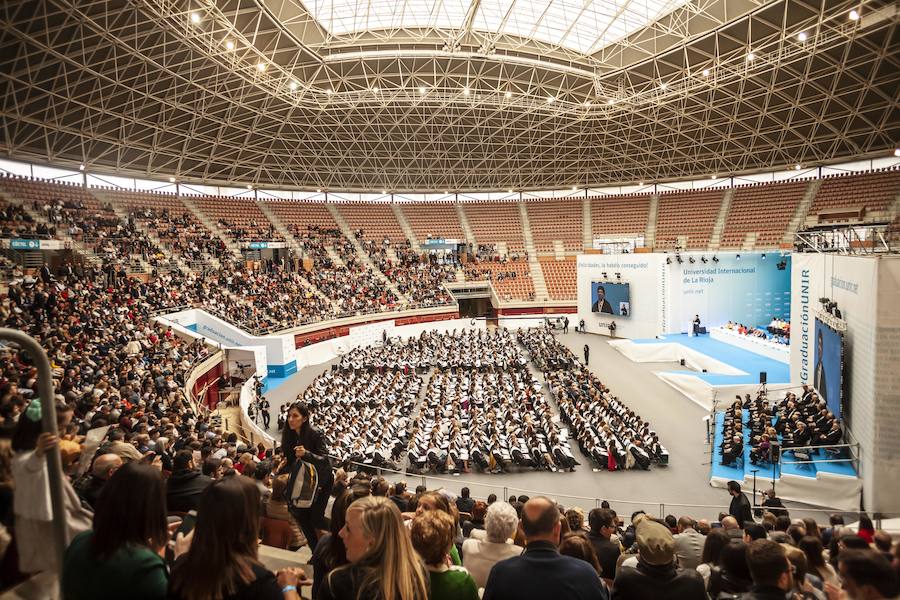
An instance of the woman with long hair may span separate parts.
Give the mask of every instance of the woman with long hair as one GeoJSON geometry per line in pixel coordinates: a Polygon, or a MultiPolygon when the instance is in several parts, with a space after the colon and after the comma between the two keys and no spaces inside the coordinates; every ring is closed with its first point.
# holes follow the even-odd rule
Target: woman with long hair
{"type": "Polygon", "coordinates": [[[730,543],[730,537],[720,528],[710,530],[705,540],[700,563],[696,569],[702,576],[708,589],[711,571],[718,565],[722,549],[730,543]]]}
{"type": "Polygon", "coordinates": [[[286,461],[280,473],[292,473],[299,459],[316,467],[317,491],[312,505],[307,508],[289,507],[301,528],[311,550],[314,551],[319,537],[327,533],[328,523],[325,517],[325,511],[333,482],[333,473],[324,436],[310,424],[311,411],[305,402],[295,402],[288,410],[286,426],[283,430],[281,444],[286,461]]]}
{"type": "Polygon", "coordinates": [[[800,540],[799,547],[806,555],[808,571],[820,577],[824,582],[838,585],[839,581],[835,569],[825,561],[823,545],[821,541],[818,537],[810,536],[805,536],[800,540]]]}
{"type": "Polygon", "coordinates": [[[346,513],[346,522],[340,533],[349,564],[332,571],[326,578],[320,591],[319,600],[355,599],[400,600],[426,600],[429,596],[429,577],[422,562],[414,550],[400,512],[396,505],[387,498],[368,496],[352,502],[346,513]]]}
{"type": "Polygon", "coordinates": [[[865,540],[867,544],[872,544],[874,540],[874,534],[875,532],[873,523],[870,517],[866,513],[862,513],[860,516],[857,535],[865,540]]]}
{"type": "Polygon", "coordinates": [[[299,600],[297,586],[308,584],[299,569],[287,569],[280,572],[277,577],[263,566],[258,557],[259,516],[260,494],[256,485],[248,477],[232,476],[215,481],[205,489],[200,499],[196,524],[191,534],[190,549],[176,561],[171,574],[169,593],[169,600],[299,600]]]}
{"type": "Polygon", "coordinates": [[[331,571],[348,563],[345,547],[340,532],[345,523],[347,509],[352,503],[360,498],[370,495],[370,486],[363,484],[355,484],[338,496],[333,505],[331,513],[330,532],[321,537],[315,551],[309,561],[313,566],[314,578],[312,592],[312,597],[317,598],[322,581],[331,571]]]}
{"type": "Polygon", "coordinates": [[[62,574],[62,589],[65,600],[110,600],[132,596],[138,590],[141,598],[148,600],[165,598],[168,581],[167,567],[162,556],[168,539],[165,485],[160,471],[149,465],[131,462],[118,469],[105,485],[99,497],[93,519],[93,529],[80,534],[74,538],[65,553],[62,574]]]}

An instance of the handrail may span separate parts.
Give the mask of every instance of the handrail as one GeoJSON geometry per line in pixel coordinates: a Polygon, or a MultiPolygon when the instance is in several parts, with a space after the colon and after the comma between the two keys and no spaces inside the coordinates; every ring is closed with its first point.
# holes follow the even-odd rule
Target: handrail
{"type": "MultiPolygon", "coordinates": [[[[0,327],[0,339],[17,343],[30,354],[38,370],[38,390],[41,403],[42,431],[57,436],[58,432],[54,389],[51,366],[47,354],[35,339],[21,331],[0,327]]],[[[53,550],[58,564],[61,569],[65,549],[68,544],[64,498],[62,462],[59,446],[57,445],[46,453],[52,513],[53,540],[54,544],[53,550]]]]}

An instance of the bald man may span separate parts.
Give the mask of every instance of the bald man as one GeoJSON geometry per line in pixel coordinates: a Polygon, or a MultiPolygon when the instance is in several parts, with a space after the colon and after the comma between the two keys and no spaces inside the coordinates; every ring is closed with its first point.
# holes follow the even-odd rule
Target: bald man
{"type": "Polygon", "coordinates": [[[90,476],[87,483],[80,491],[81,498],[89,505],[93,508],[95,508],[97,500],[104,486],[109,479],[123,464],[123,459],[117,454],[109,453],[97,456],[94,460],[90,476]]]}
{"type": "Polygon", "coordinates": [[[561,526],[560,513],[556,503],[544,496],[528,500],[523,506],[521,523],[527,544],[524,554],[495,563],[490,572],[483,596],[483,600],[542,600],[555,597],[577,600],[606,600],[608,594],[596,572],[589,563],[567,556],[560,555],[557,548],[559,542],[561,526]]]}

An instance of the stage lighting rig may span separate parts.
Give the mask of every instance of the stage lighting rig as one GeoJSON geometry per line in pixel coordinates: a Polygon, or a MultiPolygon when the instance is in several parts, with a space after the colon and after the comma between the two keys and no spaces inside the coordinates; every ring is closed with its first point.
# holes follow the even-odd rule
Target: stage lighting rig
{"type": "Polygon", "coordinates": [[[695,264],[695,260],[694,257],[689,257],[689,263],[691,264],[695,264]]]}
{"type": "Polygon", "coordinates": [[[708,262],[708,261],[705,256],[701,256],[701,261],[703,264],[707,264],[708,262]]]}
{"type": "Polygon", "coordinates": [[[712,258],[713,263],[718,263],[719,261],[719,260],[715,254],[712,258]]]}
{"type": "Polygon", "coordinates": [[[671,265],[672,264],[671,257],[669,257],[667,256],[666,260],[666,264],[669,265],[671,265]]]}
{"type": "Polygon", "coordinates": [[[602,272],[601,274],[604,281],[608,280],[607,272],[602,272]]]}
{"type": "Polygon", "coordinates": [[[761,257],[763,259],[761,260],[766,260],[766,255],[764,252],[761,257]]]}
{"type": "Polygon", "coordinates": [[[683,263],[683,261],[680,255],[681,254],[676,254],[676,260],[679,265],[683,263]]]}
{"type": "Polygon", "coordinates": [[[621,273],[617,273],[619,272],[615,273],[616,279],[617,281],[621,281],[621,273]]]}
{"type": "Polygon", "coordinates": [[[736,260],[739,261],[741,260],[741,255],[739,254],[736,255],[736,260]]]}
{"type": "Polygon", "coordinates": [[[776,265],[777,269],[781,271],[782,271],[786,270],[786,266],[787,264],[785,260],[780,260],[776,265]]]}

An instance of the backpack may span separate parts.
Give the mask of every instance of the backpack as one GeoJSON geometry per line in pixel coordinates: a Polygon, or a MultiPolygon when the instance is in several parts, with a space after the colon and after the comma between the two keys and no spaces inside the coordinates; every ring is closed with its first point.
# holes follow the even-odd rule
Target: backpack
{"type": "Polygon", "coordinates": [[[318,491],[318,475],[316,467],[311,463],[300,460],[297,460],[291,475],[288,487],[289,493],[289,506],[300,509],[310,508],[315,501],[318,491]]]}

